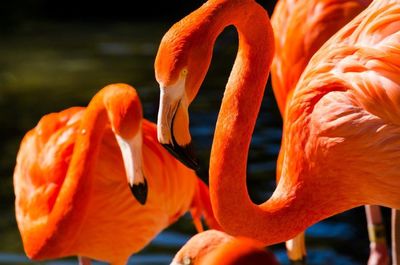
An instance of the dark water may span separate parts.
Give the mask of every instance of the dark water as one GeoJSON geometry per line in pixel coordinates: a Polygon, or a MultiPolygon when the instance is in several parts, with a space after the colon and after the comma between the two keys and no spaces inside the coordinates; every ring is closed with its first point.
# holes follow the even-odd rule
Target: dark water
{"type": "MultiPolygon", "coordinates": [[[[158,86],[154,80],[153,63],[158,44],[163,34],[170,25],[148,24],[44,24],[37,23],[26,25],[1,37],[0,46],[0,119],[2,140],[0,144],[0,264],[31,264],[24,255],[14,217],[13,202],[12,174],[19,142],[26,131],[34,126],[42,115],[76,105],[86,105],[97,90],[110,83],[117,82],[124,82],[135,86],[141,97],[146,118],[155,122],[158,105],[158,86]]],[[[348,265],[365,264],[368,256],[368,240],[363,208],[357,208],[331,218],[312,227],[307,230],[307,244],[310,264],[331,264],[348,265]]],[[[211,68],[198,97],[191,107],[191,130],[202,168],[200,172],[201,177],[206,181],[209,154],[215,122],[224,87],[236,50],[236,32],[232,29],[227,29],[217,42],[211,68]]],[[[248,167],[249,174],[248,183],[252,199],[259,203],[268,198],[275,187],[275,163],[280,144],[281,130],[281,120],[270,89],[268,87],[253,138],[248,167]]],[[[174,254],[195,231],[188,216],[184,216],[175,224],[162,233],[147,247],[131,259],[131,264],[168,264],[174,254]]],[[[283,243],[271,247],[283,264],[288,264],[283,243]]],[[[75,259],[64,259],[59,261],[33,264],[76,264],[75,259]]],[[[388,210],[384,209],[385,219],[388,225],[388,210]]]]}

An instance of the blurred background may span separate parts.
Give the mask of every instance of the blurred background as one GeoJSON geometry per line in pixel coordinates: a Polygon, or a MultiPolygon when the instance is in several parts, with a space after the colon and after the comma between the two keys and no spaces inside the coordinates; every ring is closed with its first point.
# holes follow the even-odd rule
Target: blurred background
{"type": "MultiPolygon", "coordinates": [[[[12,178],[16,155],[23,135],[35,125],[45,113],[56,112],[71,106],[85,106],[96,92],[109,83],[122,82],[135,86],[139,93],[143,104],[145,117],[155,123],[158,106],[159,89],[154,77],[153,64],[158,45],[163,35],[172,24],[201,5],[204,1],[193,0],[145,1],[129,1],[115,0],[102,3],[98,1],[85,1],[16,0],[2,2],[0,10],[0,121],[1,128],[0,157],[0,264],[78,264],[73,258],[56,261],[29,263],[24,254],[14,215],[14,198],[12,178]]],[[[315,225],[307,230],[308,259],[310,264],[366,264],[369,248],[364,209],[360,207],[333,217],[315,225]]],[[[229,26],[217,40],[211,67],[198,97],[191,107],[191,129],[201,165],[200,175],[207,182],[208,161],[215,121],[226,81],[237,50],[237,36],[235,30],[229,26]]],[[[259,204],[269,197],[275,186],[275,165],[280,143],[282,122],[270,87],[268,86],[253,138],[248,167],[249,174],[248,183],[252,199],[259,204]]],[[[185,216],[164,232],[145,249],[132,257],[131,264],[168,264],[173,255],[195,231],[189,216],[185,216]]],[[[288,264],[283,243],[271,247],[283,264],[288,264]]],[[[275,1],[258,1],[272,14],[275,1]]],[[[387,231],[389,233],[389,209],[383,209],[387,231]]]]}

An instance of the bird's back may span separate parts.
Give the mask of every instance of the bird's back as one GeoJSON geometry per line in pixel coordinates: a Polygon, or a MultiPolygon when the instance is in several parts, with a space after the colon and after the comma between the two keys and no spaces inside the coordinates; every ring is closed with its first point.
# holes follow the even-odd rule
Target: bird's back
{"type": "MultiPolygon", "coordinates": [[[[306,169],[313,172],[312,177],[320,180],[319,185],[323,187],[325,178],[327,186],[339,180],[336,193],[344,197],[352,197],[353,206],[364,204],[377,204],[396,208],[400,206],[398,197],[400,170],[398,163],[400,156],[400,78],[400,1],[396,0],[373,1],[369,7],[332,37],[310,60],[294,91],[292,99],[288,106],[287,121],[285,131],[286,151],[290,152],[291,159],[300,160],[299,164],[309,163],[306,169]],[[292,152],[298,148],[302,148],[301,157],[292,152]]],[[[304,165],[298,167],[304,169],[304,165]]]]}
{"type": "MultiPolygon", "coordinates": [[[[55,238],[69,237],[72,241],[74,227],[66,224],[59,225],[62,219],[70,216],[69,207],[72,201],[59,201],[60,194],[67,194],[63,187],[70,186],[71,182],[66,177],[79,126],[79,122],[84,112],[84,108],[71,108],[58,113],[52,113],[43,117],[35,128],[29,131],[23,138],[17,157],[17,161],[14,173],[14,183],[16,216],[18,225],[27,255],[38,259],[44,256],[55,256],[54,252],[63,252],[66,244],[48,248],[49,242],[54,242],[55,238]]],[[[75,222],[75,230],[80,226],[80,222],[75,222]]]]}
{"type": "Polygon", "coordinates": [[[288,99],[290,99],[292,93],[303,71],[314,54],[329,38],[368,6],[371,0],[279,0],[275,8],[271,20],[275,36],[275,44],[276,50],[274,59],[271,70],[271,74],[275,96],[282,115],[288,99]]]}
{"type": "Polygon", "coordinates": [[[387,0],[385,1],[376,1],[351,23],[346,26],[317,52],[308,65],[301,83],[297,88],[299,94],[312,90],[317,90],[330,83],[341,84],[344,88],[338,90],[345,90],[352,94],[357,100],[357,104],[370,113],[384,120],[388,123],[400,124],[400,80],[399,76],[400,68],[400,1],[387,0]]]}

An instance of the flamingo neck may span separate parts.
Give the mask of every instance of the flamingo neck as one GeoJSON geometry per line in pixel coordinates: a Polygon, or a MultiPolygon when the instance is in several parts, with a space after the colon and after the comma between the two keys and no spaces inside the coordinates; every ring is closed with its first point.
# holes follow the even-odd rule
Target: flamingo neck
{"type": "Polygon", "coordinates": [[[76,132],[74,148],[68,167],[66,174],[54,205],[49,215],[48,221],[44,227],[45,231],[41,234],[52,235],[48,237],[43,237],[43,243],[38,243],[39,249],[30,252],[30,256],[37,258],[56,258],[64,255],[75,254],[70,252],[78,237],[82,226],[86,217],[87,203],[87,198],[90,194],[93,179],[89,177],[91,173],[92,166],[95,162],[99,149],[98,147],[102,137],[107,120],[107,115],[104,107],[98,108],[98,102],[91,104],[83,113],[76,132]],[[69,239],[63,244],[54,243],[64,239],[69,239]]]}
{"type": "Polygon", "coordinates": [[[212,204],[217,218],[222,227],[230,234],[251,237],[268,244],[276,243],[291,238],[304,229],[311,222],[316,222],[316,217],[305,220],[296,219],[297,215],[302,209],[297,192],[301,187],[288,178],[282,180],[271,198],[262,205],[255,205],[249,197],[246,185],[246,170],[250,141],[262,100],[274,51],[273,33],[266,11],[253,1],[215,1],[211,3],[219,3],[218,8],[214,8],[216,24],[219,29],[210,32],[220,33],[217,31],[224,26],[232,24],[237,28],[239,39],[239,46],[237,56],[227,84],[216,126],[210,161],[210,191],[212,204]],[[224,4],[224,8],[219,8],[224,4]]]}

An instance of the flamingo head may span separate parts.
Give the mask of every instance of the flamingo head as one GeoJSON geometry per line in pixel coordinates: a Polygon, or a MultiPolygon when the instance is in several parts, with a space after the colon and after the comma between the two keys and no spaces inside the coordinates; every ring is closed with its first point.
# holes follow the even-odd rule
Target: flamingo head
{"type": "Polygon", "coordinates": [[[211,229],[197,234],[187,241],[187,242],[176,254],[170,265],[193,265],[200,264],[206,255],[207,255],[223,244],[233,240],[233,237],[223,232],[216,230],[211,229]]]}
{"type": "Polygon", "coordinates": [[[142,121],[143,117],[142,112],[142,108],[140,100],[135,89],[128,85],[124,84],[112,84],[104,88],[102,92],[102,99],[106,109],[111,128],[116,138],[118,145],[120,148],[125,169],[128,182],[132,193],[139,203],[143,205],[145,204],[147,197],[147,183],[143,173],[142,162],[142,121]]]}
{"type": "Polygon", "coordinates": [[[195,22],[190,15],[174,25],[164,36],[159,47],[155,62],[155,75],[160,87],[160,102],[158,116],[157,128],[158,140],[173,155],[187,166],[193,169],[198,169],[198,164],[192,152],[191,143],[191,137],[189,129],[189,117],[188,108],[190,104],[194,99],[203,81],[211,61],[213,41],[207,39],[209,35],[205,30],[204,23],[195,22]]]}
{"type": "Polygon", "coordinates": [[[238,237],[234,237],[221,231],[213,230],[207,230],[192,237],[176,254],[170,265],[239,265],[262,264],[277,265],[279,264],[272,252],[264,248],[261,243],[248,238],[238,237]]]}

